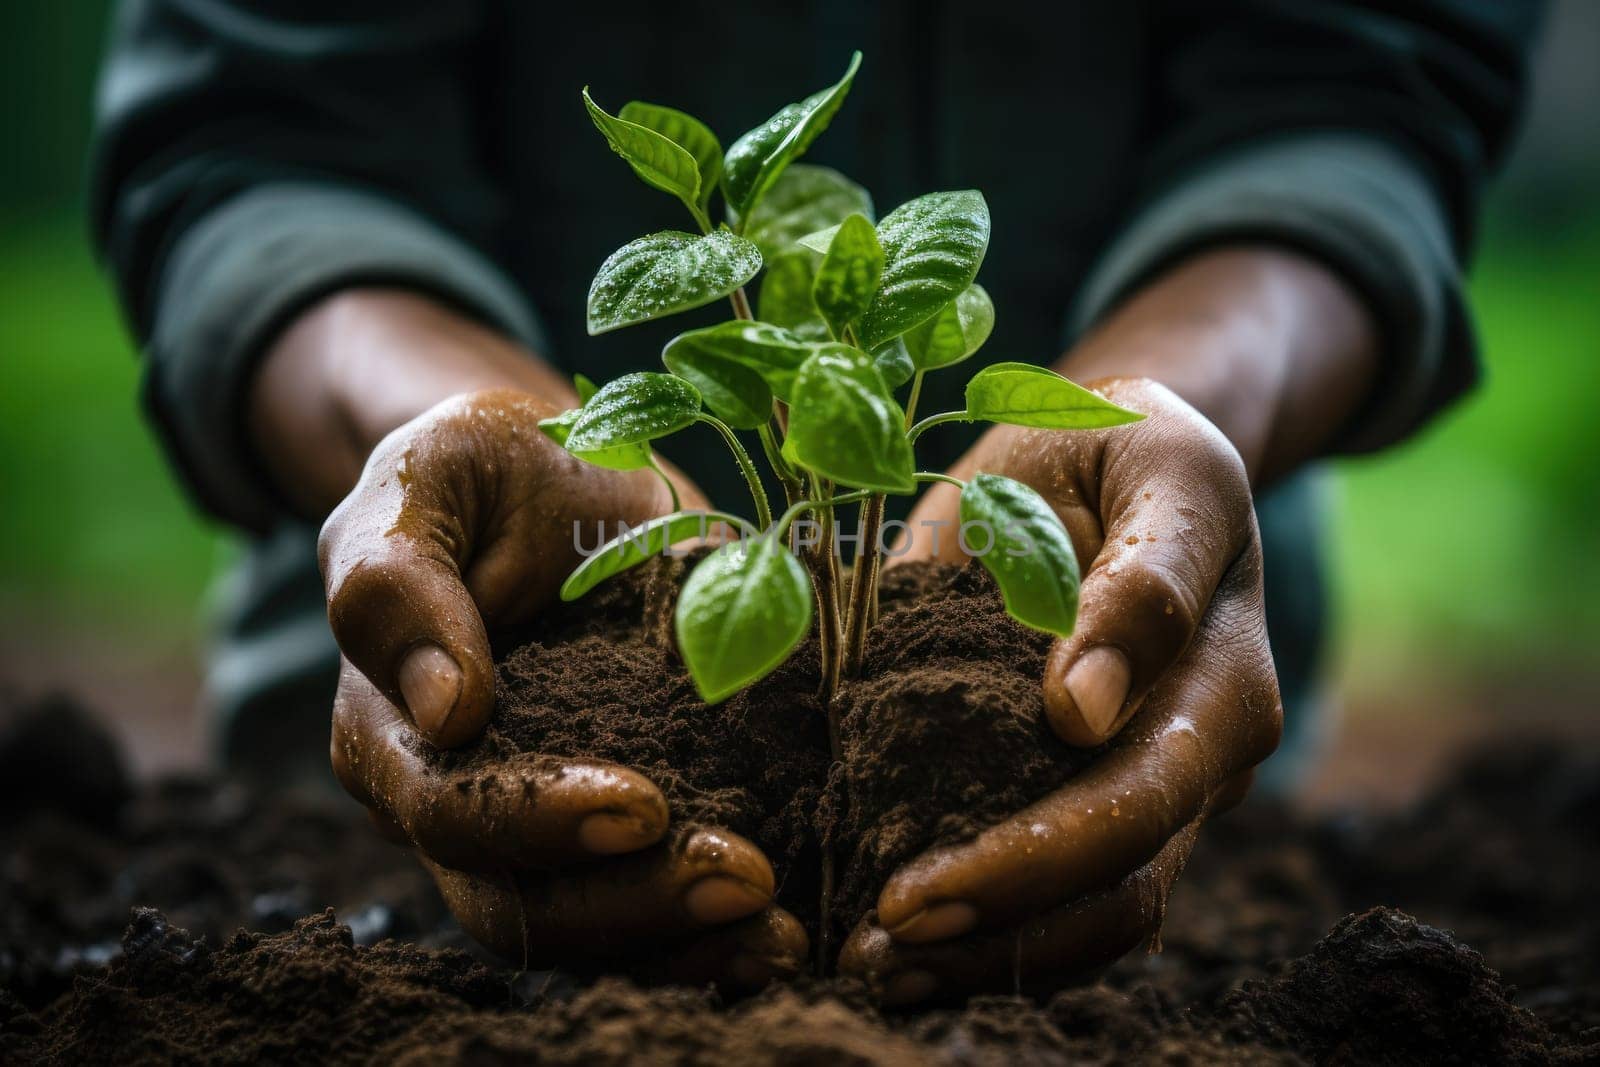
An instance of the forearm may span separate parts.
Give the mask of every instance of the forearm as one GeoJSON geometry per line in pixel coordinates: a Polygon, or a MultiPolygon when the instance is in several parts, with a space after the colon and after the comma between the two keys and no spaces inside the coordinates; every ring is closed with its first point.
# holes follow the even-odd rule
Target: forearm
{"type": "Polygon", "coordinates": [[[1323,451],[1366,399],[1377,377],[1379,331],[1369,311],[1339,277],[1316,261],[1287,249],[1264,245],[1239,245],[1198,253],[1169,268],[1129,298],[1056,365],[1061,372],[1079,381],[1115,375],[1148,377],[1171,388],[1218,426],[1241,453],[1254,485],[1272,481],[1323,451]]]}
{"type": "Polygon", "coordinates": [[[499,333],[423,294],[398,289],[354,288],[325,297],[297,317],[270,346],[252,380],[247,402],[250,437],[258,457],[280,493],[299,513],[319,520],[353,488],[373,447],[391,431],[451,395],[493,387],[513,387],[549,402],[551,414],[577,402],[571,385],[550,366],[499,333]]]}

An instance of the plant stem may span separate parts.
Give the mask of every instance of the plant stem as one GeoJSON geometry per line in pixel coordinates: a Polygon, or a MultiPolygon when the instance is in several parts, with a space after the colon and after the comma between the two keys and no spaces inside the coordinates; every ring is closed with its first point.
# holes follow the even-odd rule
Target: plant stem
{"type": "Polygon", "coordinates": [[[791,505],[780,516],[775,526],[776,531],[780,534],[802,513],[808,510],[819,510],[830,509],[836,506],[865,500],[874,495],[869,490],[857,490],[843,495],[814,498],[804,498],[791,505]]]}
{"type": "Polygon", "coordinates": [[[816,977],[821,978],[826,977],[829,958],[832,954],[833,933],[831,900],[835,883],[835,857],[833,848],[827,844],[821,844],[821,895],[819,911],[819,944],[816,962],[816,977]]]}
{"type": "Polygon", "coordinates": [[[833,518],[832,509],[824,509],[819,534],[819,541],[806,552],[807,563],[817,595],[818,607],[819,661],[820,680],[819,697],[827,711],[831,736],[837,733],[835,698],[838,687],[840,659],[841,627],[837,568],[832,563],[833,518]]]}
{"type": "Polygon", "coordinates": [[[925,372],[919,369],[914,375],[912,387],[905,410],[905,425],[908,431],[913,425],[914,414],[919,401],[925,372]]]}
{"type": "Polygon", "coordinates": [[[872,594],[877,582],[880,559],[877,549],[877,542],[883,519],[885,494],[874,493],[864,502],[858,526],[858,544],[853,566],[848,608],[845,623],[842,671],[847,678],[859,675],[864,656],[866,637],[871,621],[872,594]]]}
{"type": "Polygon", "coordinates": [[[809,555],[808,563],[819,591],[823,609],[819,619],[820,698],[828,715],[830,735],[837,734],[837,711],[834,702],[837,693],[842,649],[842,629],[838,567],[834,546],[835,509],[842,497],[834,497],[832,483],[820,478],[814,488],[818,496],[819,536],[809,555]]]}
{"type": "Polygon", "coordinates": [[[649,460],[649,466],[661,479],[669,491],[673,512],[681,511],[681,504],[678,491],[676,486],[659,465],[657,459],[652,455],[649,460]]]}
{"type": "Polygon", "coordinates": [[[748,321],[753,321],[754,317],[744,287],[740,286],[729,296],[736,319],[748,321]]]}
{"type": "Polygon", "coordinates": [[[907,432],[908,441],[914,443],[923,432],[935,425],[953,421],[972,421],[971,417],[964,411],[947,412],[929,416],[911,426],[907,432]]]}
{"type": "MultiPolygon", "coordinates": [[[[835,507],[841,498],[832,497],[832,483],[819,479],[816,488],[819,496],[832,501],[821,510],[821,529],[818,544],[812,549],[812,570],[826,601],[827,612],[819,622],[820,698],[825,712],[831,756],[828,778],[834,778],[834,769],[843,763],[838,692],[843,649],[842,622],[840,612],[840,576],[834,544],[835,507]]],[[[834,952],[834,941],[832,900],[836,887],[836,851],[831,841],[823,840],[819,845],[821,852],[821,879],[819,909],[819,943],[817,961],[817,976],[825,976],[834,952]]]]}
{"type": "Polygon", "coordinates": [[[963,490],[966,484],[963,480],[947,474],[936,472],[922,471],[914,473],[914,480],[920,483],[942,482],[953,485],[963,490]]]}
{"type": "Polygon", "coordinates": [[[804,495],[799,476],[787,460],[783,456],[770,422],[758,427],[758,434],[769,463],[784,487],[788,501],[792,504],[804,495]]]}
{"type": "Polygon", "coordinates": [[[703,412],[697,416],[697,421],[710,425],[720,433],[734,454],[743,475],[750,489],[757,515],[758,525],[764,530],[771,525],[772,519],[769,502],[756,469],[747,452],[731,428],[714,416],[703,412]]]}
{"type": "Polygon", "coordinates": [[[696,204],[686,204],[694,218],[704,234],[710,234],[712,230],[712,224],[706,213],[696,204]]]}

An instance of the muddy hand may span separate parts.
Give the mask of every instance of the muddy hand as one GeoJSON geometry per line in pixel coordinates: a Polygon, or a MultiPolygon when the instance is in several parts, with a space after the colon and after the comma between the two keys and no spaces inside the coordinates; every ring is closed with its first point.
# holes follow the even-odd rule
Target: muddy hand
{"type": "Polygon", "coordinates": [[[640,948],[757,915],[771,907],[771,866],[754,846],[731,835],[702,831],[673,837],[661,791],[635,771],[601,761],[529,755],[483,770],[443,770],[435,752],[469,743],[481,733],[494,707],[494,674],[487,629],[527,621],[555,600],[559,584],[578,561],[572,523],[634,523],[670,509],[670,494],[650,471],[622,474],[583,464],[550,442],[536,424],[556,409],[525,392],[494,388],[445,401],[392,433],[374,450],[356,487],[327,520],[319,546],[332,627],[345,659],[333,717],[332,758],[338,776],[388,833],[416,846],[434,872],[448,902],[469,930],[509,957],[559,963],[563,954],[640,948]],[[502,897],[506,886],[515,889],[516,907],[502,897]]]}
{"type": "MultiPolygon", "coordinates": [[[[1076,434],[996,428],[953,471],[961,476],[980,470],[1016,477],[1044,493],[1068,527],[1085,569],[1077,629],[1052,649],[1044,679],[1047,713],[1055,733],[1074,745],[1107,745],[1103,756],[1069,784],[965,844],[930,851],[898,870],[879,895],[876,924],[859,927],[844,950],[841,967],[880,982],[887,998],[903,1001],[1009,985],[1019,965],[1024,979],[1091,972],[1158,934],[1166,898],[1208,809],[1236,802],[1252,768],[1276,748],[1282,712],[1265,630],[1259,543],[1246,473],[1237,453],[1219,431],[1170,391],[1144,379],[1113,379],[1090,383],[1116,402],[1149,415],[1142,423],[1105,432],[1076,434]]],[[[939,485],[911,518],[945,519],[955,511],[955,490],[939,485]]]]}

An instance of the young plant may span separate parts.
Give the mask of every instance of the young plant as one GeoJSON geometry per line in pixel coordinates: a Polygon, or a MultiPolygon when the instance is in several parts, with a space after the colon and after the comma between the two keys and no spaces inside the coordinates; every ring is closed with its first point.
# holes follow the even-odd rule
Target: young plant
{"type": "Polygon", "coordinates": [[[650,443],[696,423],[710,424],[726,441],[750,488],[755,521],[720,512],[676,512],[624,532],[587,558],[561,588],[566,600],[719,520],[741,532],[697,567],[682,589],[675,620],[680,653],[703,699],[719,702],[778,667],[817,622],[824,651],[824,696],[859,668],[874,603],[884,498],[938,479],[960,485],[962,525],[987,532],[987,543],[973,546],[999,586],[1009,612],[1023,624],[1065,636],[1074,626],[1078,573],[1069,538],[1054,513],[1032,489],[1009,479],[982,473],[968,482],[916,469],[912,447],[925,430],[942,422],[983,420],[1054,429],[1104,428],[1140,418],[1046,369],[1018,362],[989,365],[968,381],[965,408],[912,422],[924,376],[972,357],[993,330],[994,306],[974,280],[988,245],[988,207],[978,191],[937,192],[911,200],[874,225],[868,193],[832,169],[794,164],[838,112],[861,62],[857,52],[839,82],[785,108],[724,150],[704,123],[668,107],[632,102],[612,117],[583,92],[584,105],[609,144],[647,184],[678,197],[701,232],[663,231],[631,241],[602,264],[587,298],[589,333],[602,333],[730,298],[735,320],[679,334],[662,351],[667,373],[630,373],[598,389],[582,381],[582,406],[542,423],[546,432],[576,456],[616,470],[654,467],[650,443]],[[836,507],[859,501],[861,530],[846,604],[830,530],[836,507]],[[754,431],[775,477],[785,487],[787,508],[775,518],[740,431],[754,431]],[[795,557],[793,526],[805,514],[814,513],[822,530],[795,557]],[[757,322],[743,289],[764,269],[757,322]],[[719,187],[727,220],[714,229],[708,212],[719,187]],[[910,382],[902,409],[895,391],[910,382]]]}
{"type": "Polygon", "coordinates": [[[1065,637],[1075,625],[1079,573],[1070,538],[1054,512],[1032,488],[999,475],[979,474],[968,481],[917,469],[913,448],[924,431],[943,422],[976,420],[1061,430],[1107,427],[1142,419],[1049,370],[1023,363],[995,363],[968,381],[963,409],[914,419],[925,375],[971,358],[992,331],[995,309],[975,279],[991,236],[988,206],[978,191],[935,192],[910,200],[876,222],[867,191],[832,169],[795,163],[838,113],[861,63],[857,52],[839,82],[775,113],[725,150],[704,123],[668,107],[632,102],[611,116],[583,92],[585,108],[610,145],[646,183],[680,199],[700,232],[664,231],[633,240],[603,262],[588,294],[588,330],[594,335],[729,299],[735,319],[675,336],[661,354],[667,372],[630,373],[597,389],[580,380],[582,406],[540,423],[546,433],[580,459],[617,470],[655,467],[651,443],[700,422],[721,434],[749,486],[754,520],[723,512],[674,512],[626,531],[585,559],[561,587],[562,599],[575,600],[600,582],[721,521],[741,535],[701,560],[681,588],[674,621],[679,652],[702,698],[711,704],[727,698],[779,667],[816,625],[821,655],[821,687],[838,756],[836,693],[841,680],[858,674],[875,611],[885,499],[939,480],[959,486],[962,528],[986,531],[987,542],[970,545],[996,580],[1009,613],[1022,624],[1065,637]],[[843,582],[834,533],[840,506],[860,505],[852,580],[843,582]],[[786,499],[775,516],[740,432],[752,432],[786,499]],[[762,273],[756,319],[744,289],[762,273]],[[725,221],[713,227],[710,201],[720,188],[725,221]],[[796,524],[809,515],[817,536],[801,538],[796,524]],[[896,393],[909,385],[903,408],[896,393]]]}

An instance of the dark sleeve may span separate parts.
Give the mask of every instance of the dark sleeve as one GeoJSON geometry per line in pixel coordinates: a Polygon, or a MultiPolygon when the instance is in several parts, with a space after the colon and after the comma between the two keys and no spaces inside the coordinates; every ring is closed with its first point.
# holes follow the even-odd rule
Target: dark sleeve
{"type": "Polygon", "coordinates": [[[1343,450],[1369,450],[1403,437],[1475,383],[1479,358],[1461,279],[1485,182],[1505,155],[1525,94],[1529,53],[1543,6],[1535,0],[1413,0],[1409,3],[1262,0],[1224,4],[1156,3],[1149,12],[1152,73],[1160,81],[1147,116],[1144,192],[1092,273],[1074,312],[1074,329],[1085,330],[1163,266],[1199,247],[1250,238],[1285,243],[1322,259],[1351,283],[1375,312],[1384,332],[1385,356],[1381,384],[1338,446],[1343,450]]]}
{"type": "Polygon", "coordinates": [[[482,147],[483,102],[473,97],[486,29],[479,4],[465,0],[369,0],[341,4],[289,0],[125,0],[117,9],[98,96],[91,199],[93,233],[145,355],[144,402],[171,458],[205,508],[254,530],[271,525],[280,509],[249,449],[242,418],[244,394],[257,355],[280,327],[308,303],[337,288],[360,283],[403,284],[428,291],[532,344],[536,325],[523,296],[495,262],[495,241],[502,200],[482,147]]]}

